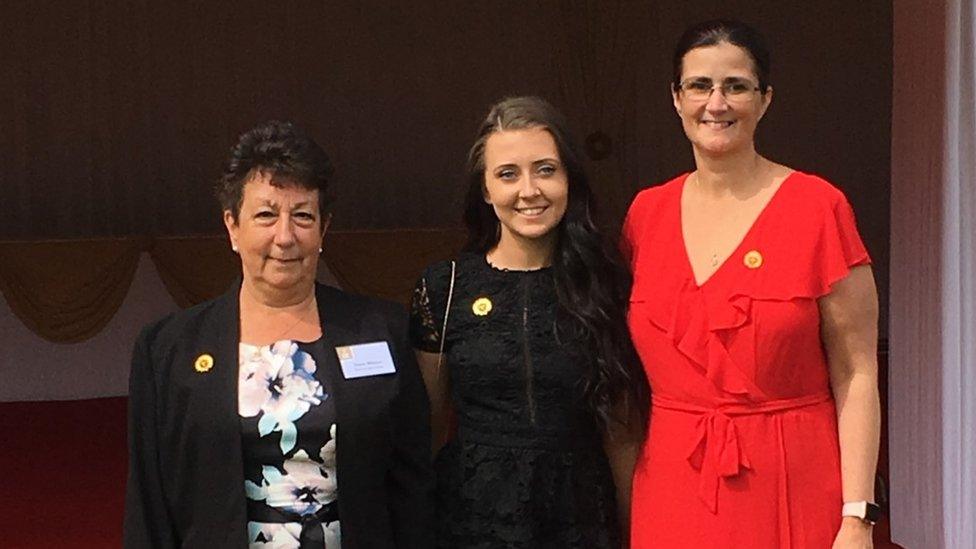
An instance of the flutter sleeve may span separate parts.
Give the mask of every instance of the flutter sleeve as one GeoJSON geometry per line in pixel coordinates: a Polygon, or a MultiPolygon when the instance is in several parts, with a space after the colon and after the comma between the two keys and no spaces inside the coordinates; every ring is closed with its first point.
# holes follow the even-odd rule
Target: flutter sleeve
{"type": "Polygon", "coordinates": [[[779,207],[780,215],[776,216],[763,228],[760,249],[763,259],[762,268],[749,268],[740,264],[737,288],[733,297],[739,296],[762,300],[818,299],[830,293],[833,285],[847,276],[853,267],[871,264],[871,259],[858,231],[852,207],[841,190],[819,177],[800,173],[790,193],[782,197],[779,207]]]}
{"type": "Polygon", "coordinates": [[[818,294],[823,295],[830,293],[831,286],[848,275],[851,269],[856,266],[871,264],[871,259],[858,231],[853,209],[843,193],[836,189],[830,202],[832,208],[824,212],[818,242],[819,246],[814,260],[817,271],[816,278],[820,285],[818,294]]]}

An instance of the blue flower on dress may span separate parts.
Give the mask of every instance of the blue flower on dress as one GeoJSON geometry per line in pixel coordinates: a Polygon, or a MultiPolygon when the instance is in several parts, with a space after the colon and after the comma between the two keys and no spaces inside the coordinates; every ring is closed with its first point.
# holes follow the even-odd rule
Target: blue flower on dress
{"type": "Polygon", "coordinates": [[[327,397],[321,384],[315,379],[316,363],[308,353],[298,350],[298,345],[290,340],[283,340],[268,346],[258,347],[240,343],[239,392],[239,412],[242,417],[254,417],[262,413],[258,423],[259,435],[263,437],[273,432],[281,432],[280,448],[284,455],[292,450],[297,442],[297,430],[294,422],[306,413],[312,406],[320,404],[327,397]]]}

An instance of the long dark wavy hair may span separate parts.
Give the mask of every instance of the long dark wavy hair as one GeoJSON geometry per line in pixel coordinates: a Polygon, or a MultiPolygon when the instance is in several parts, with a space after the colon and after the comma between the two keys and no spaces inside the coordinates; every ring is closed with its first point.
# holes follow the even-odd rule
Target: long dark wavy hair
{"type": "Polygon", "coordinates": [[[485,201],[485,146],[489,137],[496,132],[542,127],[551,134],[568,177],[568,202],[565,214],[555,229],[557,236],[552,265],[557,297],[557,337],[562,341],[581,341],[580,350],[585,366],[583,397],[597,424],[606,433],[611,432],[615,423],[643,436],[649,406],[649,390],[646,378],[631,342],[625,318],[632,279],[618,252],[601,234],[595,221],[594,197],[582,163],[581,150],[564,117],[545,100],[535,97],[513,97],[495,103],[481,125],[475,143],[469,151],[467,165],[468,186],[464,219],[469,233],[465,251],[485,254],[497,245],[500,238],[500,224],[492,206],[485,201]]]}

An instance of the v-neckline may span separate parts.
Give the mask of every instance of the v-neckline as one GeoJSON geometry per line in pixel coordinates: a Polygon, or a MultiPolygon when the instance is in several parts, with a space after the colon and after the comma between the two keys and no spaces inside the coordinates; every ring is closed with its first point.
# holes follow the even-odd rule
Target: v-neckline
{"type": "Polygon", "coordinates": [[[704,280],[699,283],[685,239],[682,205],[682,201],[686,184],[693,172],[688,173],[682,181],[678,193],[677,207],[678,211],[678,223],[679,241],[685,264],[692,282],[696,288],[701,289],[723,271],[732,258],[740,255],[741,248],[749,241],[751,236],[784,187],[797,171],[794,170],[787,174],[756,216],[738,243],[732,250],[704,280]]]}

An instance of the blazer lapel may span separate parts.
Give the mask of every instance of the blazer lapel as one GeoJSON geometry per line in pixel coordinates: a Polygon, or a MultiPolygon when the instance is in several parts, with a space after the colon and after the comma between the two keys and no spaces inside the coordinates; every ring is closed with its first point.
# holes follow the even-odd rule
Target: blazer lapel
{"type": "Polygon", "coordinates": [[[343,545],[351,548],[364,547],[394,547],[386,489],[388,470],[391,458],[389,408],[396,392],[397,378],[391,374],[349,379],[344,378],[335,347],[387,340],[391,337],[382,315],[374,314],[362,300],[324,286],[318,285],[316,295],[322,329],[322,374],[334,394],[337,426],[336,449],[343,545]]]}
{"type": "MultiPolygon", "coordinates": [[[[323,347],[321,355],[323,362],[321,366],[323,375],[335,399],[336,420],[338,425],[337,432],[341,432],[342,425],[352,418],[355,413],[350,400],[341,397],[345,381],[335,348],[340,345],[345,345],[356,339],[356,333],[344,324],[344,320],[348,318],[348,312],[342,310],[341,303],[330,295],[326,287],[316,284],[316,298],[322,332],[321,343],[323,347]]],[[[337,451],[341,453],[342,444],[337,440],[337,451]]],[[[337,434],[337,439],[342,437],[337,434]]]]}

